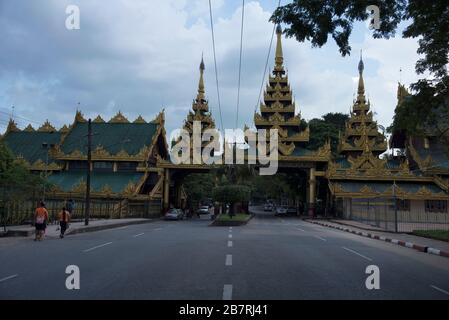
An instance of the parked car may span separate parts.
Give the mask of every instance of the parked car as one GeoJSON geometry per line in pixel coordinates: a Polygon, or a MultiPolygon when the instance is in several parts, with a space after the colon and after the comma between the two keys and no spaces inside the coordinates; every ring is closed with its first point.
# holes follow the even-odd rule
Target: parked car
{"type": "Polygon", "coordinates": [[[264,207],[264,211],[272,211],[273,210],[273,206],[270,204],[265,204],[264,207]]]}
{"type": "Polygon", "coordinates": [[[201,205],[197,211],[199,214],[207,214],[211,213],[209,211],[209,206],[205,205],[202,206],[201,205]]]}
{"type": "Polygon", "coordinates": [[[165,215],[165,220],[180,220],[184,219],[184,213],[181,209],[177,209],[174,208],[170,209],[169,210],[165,215]]]}
{"type": "Polygon", "coordinates": [[[293,206],[291,206],[287,208],[287,213],[290,214],[295,214],[296,216],[297,212],[297,208],[293,206]]]}
{"type": "Polygon", "coordinates": [[[276,210],[275,215],[279,216],[286,215],[287,213],[287,207],[285,206],[280,206],[276,208],[276,210]]]}

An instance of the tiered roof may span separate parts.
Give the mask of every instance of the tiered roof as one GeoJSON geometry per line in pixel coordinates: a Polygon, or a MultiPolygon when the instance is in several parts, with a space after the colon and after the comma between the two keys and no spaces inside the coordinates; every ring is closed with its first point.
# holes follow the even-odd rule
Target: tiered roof
{"type": "MultiPolygon", "coordinates": [[[[194,121],[199,121],[201,124],[201,133],[208,129],[215,129],[215,123],[210,111],[209,110],[208,101],[205,96],[204,74],[205,66],[204,62],[202,57],[199,69],[200,71],[200,76],[198,84],[198,89],[196,98],[192,101],[192,110],[190,110],[184,122],[183,129],[187,131],[192,138],[193,133],[194,121]]],[[[190,153],[192,159],[193,157],[193,142],[191,138],[190,153]]],[[[204,140],[201,145],[203,149],[203,147],[210,143],[204,140]]],[[[202,155],[202,149],[201,150],[202,155]]]]}
{"type": "Polygon", "coordinates": [[[342,155],[347,156],[357,157],[364,153],[369,152],[376,156],[378,156],[387,150],[387,142],[385,136],[378,131],[377,124],[373,119],[372,111],[370,111],[370,102],[366,100],[364,82],[363,76],[364,64],[361,57],[358,68],[359,72],[359,80],[358,85],[357,98],[354,102],[349,120],[347,121],[345,131],[342,137],[340,137],[339,151],[342,155]]]}
{"type": "Polygon", "coordinates": [[[264,102],[260,102],[260,113],[255,113],[254,118],[254,122],[257,129],[267,129],[267,141],[269,141],[269,129],[278,129],[278,147],[280,159],[298,160],[302,157],[311,160],[316,156],[316,159],[329,157],[330,153],[330,145],[327,144],[322,150],[319,150],[319,155],[315,152],[306,149],[305,147],[309,139],[309,126],[302,125],[301,114],[295,114],[295,103],[293,100],[293,95],[288,80],[288,76],[284,68],[284,62],[282,46],[282,28],[278,25],[276,29],[277,39],[275,58],[275,65],[271,76],[270,74],[264,95],[264,102]]]}
{"type": "MultiPolygon", "coordinates": [[[[395,185],[395,193],[397,197],[404,199],[443,199],[448,197],[441,183],[430,177],[423,176],[419,171],[410,171],[408,159],[395,159],[379,158],[380,154],[386,151],[387,145],[384,135],[377,130],[377,124],[373,119],[369,101],[366,101],[363,77],[364,64],[362,58],[359,63],[359,78],[357,98],[354,102],[350,118],[346,124],[345,132],[340,138],[339,151],[341,157],[329,163],[326,175],[329,179],[329,187],[333,195],[339,197],[365,198],[376,197],[391,197],[393,193],[393,185],[395,185]]],[[[398,87],[398,100],[402,101],[407,95],[405,87],[398,87]]]]}

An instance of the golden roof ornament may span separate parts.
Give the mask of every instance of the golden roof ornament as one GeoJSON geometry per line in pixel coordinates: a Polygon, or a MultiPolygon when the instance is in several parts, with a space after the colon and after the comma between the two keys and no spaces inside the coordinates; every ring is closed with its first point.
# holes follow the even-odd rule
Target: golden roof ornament
{"type": "Polygon", "coordinates": [[[28,132],[35,132],[35,130],[30,123],[23,131],[28,132]]]}
{"type": "Polygon", "coordinates": [[[95,123],[105,123],[105,122],[99,114],[93,121],[95,123]]]}
{"type": "Polygon", "coordinates": [[[120,110],[119,110],[117,114],[112,118],[109,121],[109,123],[129,123],[128,119],[122,114],[120,110]]]}
{"type": "Polygon", "coordinates": [[[67,133],[70,129],[67,125],[65,125],[59,129],[59,132],[63,133],[67,133]]]}
{"type": "Polygon", "coordinates": [[[52,126],[48,120],[46,120],[46,122],[37,130],[40,132],[56,132],[56,131],[55,127],[52,126]]]}
{"type": "Polygon", "coordinates": [[[410,94],[407,89],[406,89],[404,85],[402,85],[399,81],[398,83],[397,94],[397,98],[398,102],[397,105],[399,106],[403,103],[404,99],[408,96],[410,96],[410,94]]]}
{"type": "Polygon", "coordinates": [[[161,112],[157,115],[155,119],[151,121],[151,123],[158,124],[161,126],[163,126],[165,123],[165,108],[163,108],[161,112]]]}
{"type": "Polygon", "coordinates": [[[132,122],[135,123],[142,124],[146,124],[146,122],[142,116],[140,114],[137,119],[136,117],[136,119],[132,122]]]}
{"type": "Polygon", "coordinates": [[[87,122],[87,121],[84,117],[81,111],[77,109],[75,117],[75,122],[79,122],[82,123],[87,122]]]}
{"type": "Polygon", "coordinates": [[[17,125],[13,119],[10,119],[8,125],[6,132],[17,132],[21,131],[17,126],[17,125]]]}

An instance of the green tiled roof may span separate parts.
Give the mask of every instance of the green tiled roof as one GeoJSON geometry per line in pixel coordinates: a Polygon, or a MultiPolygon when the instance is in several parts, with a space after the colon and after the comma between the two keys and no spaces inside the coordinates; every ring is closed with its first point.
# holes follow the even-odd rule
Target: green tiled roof
{"type": "MultiPolygon", "coordinates": [[[[61,137],[61,132],[38,132],[18,131],[20,132],[11,131],[6,134],[4,141],[16,157],[22,156],[23,158],[31,164],[40,159],[45,163],[47,150],[43,147],[43,143],[54,144],[59,144],[61,137]]],[[[53,160],[49,156],[49,161],[53,160]]]]}
{"type": "MultiPolygon", "coordinates": [[[[129,182],[138,183],[145,173],[123,172],[92,172],[91,177],[91,192],[99,192],[107,185],[111,188],[114,193],[119,193],[123,191],[129,183],[129,182]]],[[[63,171],[64,172],[53,173],[49,178],[50,183],[57,185],[62,191],[69,192],[75,187],[81,183],[86,181],[86,174],[81,171],[77,172],[63,171]]]]}
{"type": "Polygon", "coordinates": [[[421,158],[426,160],[427,156],[431,156],[432,160],[432,162],[431,166],[434,167],[440,168],[449,169],[449,155],[447,147],[446,147],[441,143],[433,143],[429,149],[428,149],[421,147],[414,147],[421,158]]]}
{"type": "MultiPolygon", "coordinates": [[[[136,155],[145,146],[151,145],[152,139],[157,130],[157,124],[151,123],[92,123],[92,130],[93,134],[92,141],[92,145],[93,151],[97,146],[101,146],[112,154],[116,154],[124,149],[129,155],[136,155]]],[[[64,153],[69,154],[76,150],[86,153],[86,138],[88,130],[88,123],[77,123],[66,137],[61,148],[64,153]]]]}

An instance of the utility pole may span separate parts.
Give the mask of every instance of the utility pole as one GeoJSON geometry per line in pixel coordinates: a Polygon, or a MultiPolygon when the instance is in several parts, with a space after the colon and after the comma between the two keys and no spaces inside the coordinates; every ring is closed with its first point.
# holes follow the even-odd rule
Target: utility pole
{"type": "MultiPolygon", "coordinates": [[[[42,147],[45,149],[46,153],[45,170],[44,172],[45,178],[46,179],[47,179],[48,173],[48,144],[49,143],[45,142],[43,144],[42,142],[42,147]]],[[[46,192],[46,184],[47,182],[45,179],[44,183],[43,188],[43,192],[42,201],[45,202],[46,192]]]]}
{"type": "Polygon", "coordinates": [[[393,192],[394,206],[395,224],[395,233],[399,232],[398,231],[398,209],[397,205],[396,188],[396,183],[394,179],[393,188],[393,192]]]}
{"type": "Polygon", "coordinates": [[[86,227],[89,223],[90,207],[90,199],[91,169],[91,165],[92,161],[91,158],[92,136],[92,130],[91,119],[89,119],[88,122],[88,132],[87,136],[88,140],[87,149],[87,165],[86,188],[85,209],[85,225],[86,227]]]}

